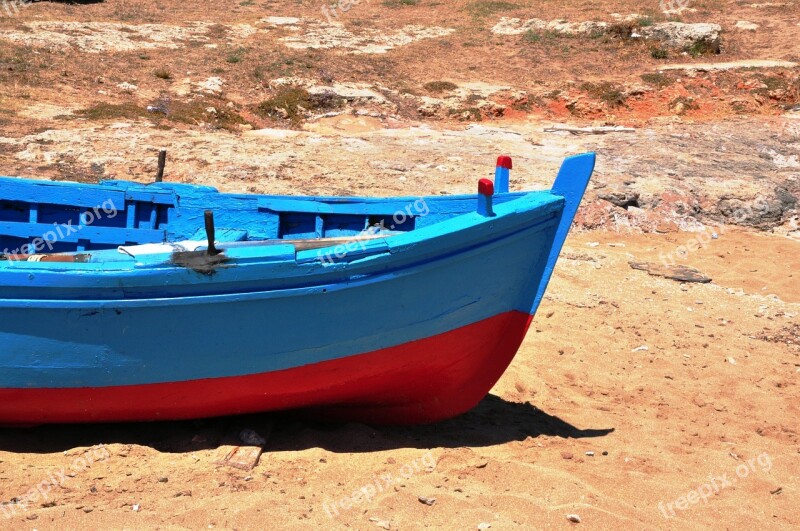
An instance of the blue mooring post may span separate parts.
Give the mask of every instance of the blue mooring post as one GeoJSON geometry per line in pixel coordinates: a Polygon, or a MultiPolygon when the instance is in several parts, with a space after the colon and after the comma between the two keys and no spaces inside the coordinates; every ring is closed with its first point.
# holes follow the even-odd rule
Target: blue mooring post
{"type": "Polygon", "coordinates": [[[497,160],[495,176],[495,188],[498,193],[507,193],[509,190],[509,181],[510,171],[512,168],[512,160],[510,156],[506,155],[500,155],[497,160]]]}
{"type": "Polygon", "coordinates": [[[485,178],[479,179],[478,188],[478,197],[477,212],[483,216],[490,217],[495,215],[492,206],[492,197],[494,193],[494,185],[491,180],[485,178]]]}

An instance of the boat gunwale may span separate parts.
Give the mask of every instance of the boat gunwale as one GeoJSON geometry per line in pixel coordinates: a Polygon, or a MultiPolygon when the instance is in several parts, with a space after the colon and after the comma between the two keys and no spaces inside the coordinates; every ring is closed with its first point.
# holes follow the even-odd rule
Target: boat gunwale
{"type": "MultiPolygon", "coordinates": [[[[155,297],[88,299],[0,298],[0,306],[7,308],[17,307],[50,309],[123,308],[146,306],[161,302],[177,305],[194,304],[209,304],[233,301],[256,300],[301,295],[318,292],[329,292],[357,287],[383,281],[388,274],[394,278],[419,273],[421,267],[437,267],[440,262],[474,251],[507,244],[510,239],[522,236],[532,229],[544,229],[548,224],[555,228],[558,218],[552,215],[543,219],[548,213],[553,215],[554,209],[534,218],[533,222],[499,234],[492,234],[480,243],[459,246],[456,252],[443,252],[434,257],[428,256],[423,259],[408,261],[391,268],[384,268],[369,274],[354,274],[345,279],[338,278],[328,279],[324,282],[285,286],[260,290],[178,295],[167,297],[155,297]]],[[[312,275],[305,275],[299,278],[308,280],[312,275]]],[[[433,238],[425,238],[422,242],[430,242],[433,238]]],[[[343,266],[356,262],[337,264],[343,266]]],[[[110,292],[116,288],[107,288],[110,292]]]]}

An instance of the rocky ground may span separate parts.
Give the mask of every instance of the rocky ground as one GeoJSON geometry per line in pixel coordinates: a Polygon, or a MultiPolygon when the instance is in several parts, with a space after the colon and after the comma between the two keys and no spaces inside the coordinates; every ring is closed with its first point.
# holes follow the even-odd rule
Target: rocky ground
{"type": "Polygon", "coordinates": [[[518,356],[491,394],[471,413],[436,426],[404,429],[318,425],[274,415],[184,423],[0,431],[0,520],[15,528],[132,527],[184,528],[337,525],[361,529],[439,527],[487,528],[643,525],[649,527],[796,526],[800,445],[796,428],[800,345],[800,221],[800,11],[795,1],[773,3],[647,2],[627,0],[566,6],[550,2],[388,0],[280,3],[244,1],[221,5],[123,0],[74,4],[7,2],[0,8],[0,173],[91,182],[106,179],[153,180],[158,149],[168,149],[167,180],[215,185],[224,191],[360,195],[471,193],[478,178],[491,175],[497,154],[513,156],[512,189],[548,187],[564,156],[590,150],[598,152],[598,167],[546,299],[518,356]],[[256,468],[245,472],[214,464],[219,449],[247,427],[266,436],[265,452],[256,468]],[[630,268],[630,261],[693,266],[713,282],[687,285],[630,268]],[[18,501],[51,477],[51,489],[23,508],[18,501]]]}

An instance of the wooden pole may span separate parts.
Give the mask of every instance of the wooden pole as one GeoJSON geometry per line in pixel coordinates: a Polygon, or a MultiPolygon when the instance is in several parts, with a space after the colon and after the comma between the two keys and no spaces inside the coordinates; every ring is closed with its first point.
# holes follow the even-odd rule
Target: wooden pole
{"type": "Polygon", "coordinates": [[[155,182],[159,183],[162,182],[163,178],[166,161],[166,157],[167,153],[165,149],[159,150],[158,163],[158,168],[156,177],[155,182]]]}

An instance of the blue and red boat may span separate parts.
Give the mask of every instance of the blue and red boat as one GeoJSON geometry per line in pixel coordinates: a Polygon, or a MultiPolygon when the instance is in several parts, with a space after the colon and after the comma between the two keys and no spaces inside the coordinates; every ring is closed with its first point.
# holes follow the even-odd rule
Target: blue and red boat
{"type": "Polygon", "coordinates": [[[550,191],[508,192],[509,157],[500,157],[494,182],[482,178],[476,195],[379,198],[298,197],[226,194],[209,187],[179,184],[108,181],[96,185],[9,178],[0,179],[0,425],[180,419],[291,409],[306,410],[329,418],[401,424],[433,422],[463,413],[477,404],[500,378],[520,346],[543,295],[594,166],[592,153],[566,158],[550,191]]]}

